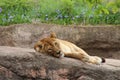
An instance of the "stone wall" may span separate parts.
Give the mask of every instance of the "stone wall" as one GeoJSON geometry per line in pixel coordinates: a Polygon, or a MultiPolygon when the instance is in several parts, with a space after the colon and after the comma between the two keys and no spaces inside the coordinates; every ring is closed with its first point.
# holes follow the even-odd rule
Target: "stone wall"
{"type": "Polygon", "coordinates": [[[42,38],[49,36],[50,32],[55,32],[57,34],[58,38],[62,39],[67,40],[74,43],[85,50],[87,52],[92,55],[104,56],[104,57],[120,59],[120,27],[102,27],[104,26],[96,27],[88,27],[70,26],[63,26],[48,24],[26,24],[22,25],[14,25],[7,27],[0,27],[0,46],[11,46],[27,48],[33,48],[35,42],[42,38]]]}
{"type": "Polygon", "coordinates": [[[0,27],[0,80],[120,80],[120,60],[114,60],[116,59],[120,59],[120,27],[89,27],[69,26],[61,26],[49,24],[25,24],[23,25],[14,25],[6,27],[0,27]],[[93,55],[101,56],[106,58],[106,62],[100,65],[95,65],[87,63],[84,63],[79,60],[74,59],[70,58],[63,58],[61,59],[52,57],[52,56],[43,55],[34,51],[33,47],[35,42],[45,37],[49,36],[50,32],[54,32],[57,34],[58,38],[62,39],[67,40],[74,43],[85,50],[88,54],[93,55]],[[115,58],[113,59],[107,59],[108,58],[115,58]]]}

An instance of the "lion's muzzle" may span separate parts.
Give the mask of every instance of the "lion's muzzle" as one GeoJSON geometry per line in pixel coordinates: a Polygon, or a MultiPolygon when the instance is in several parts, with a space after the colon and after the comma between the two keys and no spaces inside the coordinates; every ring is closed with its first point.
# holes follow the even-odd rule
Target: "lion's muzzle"
{"type": "Polygon", "coordinates": [[[59,51],[53,55],[57,57],[57,58],[61,58],[64,57],[64,53],[62,51],[59,51]]]}

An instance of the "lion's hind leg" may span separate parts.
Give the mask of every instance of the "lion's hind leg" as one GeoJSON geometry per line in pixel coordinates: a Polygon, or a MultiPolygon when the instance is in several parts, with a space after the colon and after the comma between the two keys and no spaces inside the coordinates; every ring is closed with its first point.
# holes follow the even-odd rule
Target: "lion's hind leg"
{"type": "Polygon", "coordinates": [[[73,53],[66,53],[66,55],[65,56],[74,58],[84,61],[82,62],[86,62],[94,64],[100,64],[105,62],[105,59],[103,58],[101,58],[97,56],[91,56],[85,53],[82,53],[77,52],[73,53]]]}

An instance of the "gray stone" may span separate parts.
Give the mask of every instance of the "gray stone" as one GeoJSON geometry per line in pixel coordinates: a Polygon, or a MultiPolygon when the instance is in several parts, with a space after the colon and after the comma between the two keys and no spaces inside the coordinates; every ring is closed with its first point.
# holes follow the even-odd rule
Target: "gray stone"
{"type": "Polygon", "coordinates": [[[91,27],[81,27],[73,25],[74,26],[63,26],[48,24],[22,24],[20,25],[14,25],[6,27],[0,27],[0,45],[3,46],[11,46],[27,48],[33,48],[35,42],[42,38],[46,37],[48,36],[50,32],[55,32],[57,34],[58,38],[62,39],[67,40],[74,43],[78,46],[84,49],[88,54],[93,55],[97,55],[101,57],[105,57],[109,58],[120,59],[120,29],[119,25],[118,27],[101,26],[91,27]]]}
{"type": "Polygon", "coordinates": [[[0,46],[0,80],[120,80],[120,62],[119,60],[111,59],[106,59],[106,63],[99,65],[95,65],[87,63],[84,63],[79,60],[74,59],[70,58],[63,58],[61,59],[52,57],[52,56],[43,55],[34,51],[33,49],[26,48],[10,47],[4,46],[0,46]]]}

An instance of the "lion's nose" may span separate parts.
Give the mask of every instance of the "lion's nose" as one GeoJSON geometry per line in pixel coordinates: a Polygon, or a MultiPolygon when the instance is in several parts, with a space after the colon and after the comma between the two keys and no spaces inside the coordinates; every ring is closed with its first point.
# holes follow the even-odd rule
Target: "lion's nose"
{"type": "Polygon", "coordinates": [[[60,54],[61,52],[62,51],[58,51],[57,54],[60,54]]]}
{"type": "Polygon", "coordinates": [[[35,49],[35,51],[39,52],[39,48],[37,47],[33,48],[35,49]]]}

